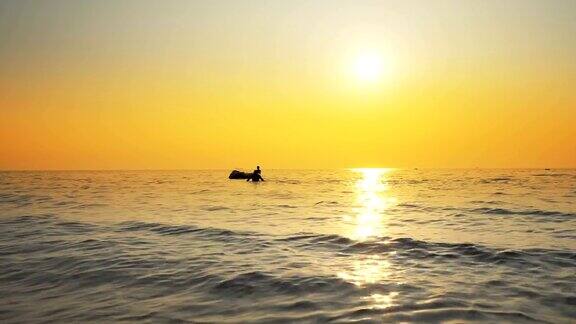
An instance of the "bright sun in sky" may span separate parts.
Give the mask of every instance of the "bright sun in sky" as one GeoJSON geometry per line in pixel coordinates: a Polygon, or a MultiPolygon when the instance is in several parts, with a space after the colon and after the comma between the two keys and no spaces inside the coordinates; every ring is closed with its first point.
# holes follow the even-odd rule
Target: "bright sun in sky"
{"type": "Polygon", "coordinates": [[[382,56],[376,53],[365,53],[360,55],[355,58],[353,69],[356,76],[360,81],[374,82],[380,79],[385,71],[384,70],[384,62],[382,56]]]}

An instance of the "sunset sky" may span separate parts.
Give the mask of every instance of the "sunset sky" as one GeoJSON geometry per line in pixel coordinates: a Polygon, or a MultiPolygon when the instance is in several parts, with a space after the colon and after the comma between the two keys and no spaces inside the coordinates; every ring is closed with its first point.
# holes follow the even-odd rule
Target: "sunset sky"
{"type": "Polygon", "coordinates": [[[576,167],[576,0],[413,1],[296,1],[178,1],[112,1],[94,0],[42,1],[0,0],[0,169],[208,169],[253,168],[257,163],[267,168],[421,167],[576,167]]]}

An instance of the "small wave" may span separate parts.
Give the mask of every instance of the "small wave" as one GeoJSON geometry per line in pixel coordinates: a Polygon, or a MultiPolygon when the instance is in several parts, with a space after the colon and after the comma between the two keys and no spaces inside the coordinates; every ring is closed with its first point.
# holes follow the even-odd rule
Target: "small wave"
{"type": "Polygon", "coordinates": [[[267,248],[269,244],[262,236],[256,233],[234,231],[230,230],[207,227],[202,227],[191,225],[172,225],[156,223],[136,222],[122,222],[116,232],[123,232],[144,231],[163,236],[179,236],[192,235],[195,239],[200,239],[228,244],[236,244],[249,245],[255,251],[259,249],[267,248]]]}
{"type": "Polygon", "coordinates": [[[200,209],[207,211],[217,211],[226,210],[230,210],[230,208],[229,207],[221,206],[205,206],[200,209]]]}
{"type": "Polygon", "coordinates": [[[296,276],[279,278],[270,274],[259,271],[237,274],[231,278],[220,281],[213,288],[214,290],[222,293],[240,295],[248,295],[256,293],[268,295],[270,294],[275,295],[276,293],[289,294],[307,293],[311,291],[318,293],[323,291],[348,290],[352,290],[357,289],[355,285],[337,277],[324,277],[318,276],[310,277],[296,276]]]}
{"type": "Polygon", "coordinates": [[[491,205],[499,205],[504,203],[504,202],[496,200],[473,200],[469,202],[473,204],[486,205],[484,204],[491,205]]]}
{"type": "MultiPolygon", "coordinates": [[[[164,236],[171,236],[192,235],[216,241],[233,242],[255,246],[270,246],[277,242],[308,250],[327,250],[338,253],[351,254],[385,254],[390,252],[407,254],[414,258],[443,258],[450,259],[471,257],[480,262],[507,262],[518,261],[535,262],[548,261],[547,256],[559,262],[561,266],[576,266],[576,252],[539,249],[517,250],[489,248],[481,245],[469,243],[447,243],[429,242],[406,237],[376,237],[367,241],[358,241],[336,234],[297,233],[292,235],[282,236],[272,236],[255,233],[189,225],[174,225],[158,223],[134,221],[120,223],[111,227],[114,232],[125,233],[140,231],[149,232],[164,236]]],[[[15,226],[19,225],[18,233],[32,236],[37,235],[41,228],[35,228],[31,223],[45,226],[56,235],[68,234],[73,235],[79,235],[107,230],[107,227],[83,222],[62,221],[52,215],[37,215],[4,219],[0,224],[15,226]]]]}
{"type": "Polygon", "coordinates": [[[346,313],[332,320],[353,321],[368,317],[378,317],[384,322],[421,322],[425,323],[430,322],[434,323],[438,322],[469,321],[502,322],[518,322],[543,323],[543,321],[527,315],[521,312],[497,312],[457,307],[457,308],[422,309],[414,311],[409,308],[403,311],[397,307],[393,307],[383,310],[371,308],[367,308],[346,313]]]}
{"type": "Polygon", "coordinates": [[[320,205],[338,205],[340,204],[336,201],[320,201],[314,204],[317,206],[320,205]]]}
{"type": "Polygon", "coordinates": [[[378,254],[385,255],[389,253],[401,254],[412,259],[454,259],[471,258],[477,262],[502,264],[511,263],[509,264],[519,263],[535,265],[544,262],[552,262],[542,257],[548,255],[554,256],[554,264],[561,267],[576,267],[576,253],[545,250],[517,250],[493,249],[480,245],[468,243],[444,243],[428,242],[405,237],[394,238],[386,237],[375,238],[369,241],[356,241],[349,238],[334,234],[300,233],[282,237],[267,237],[255,233],[234,231],[214,228],[204,228],[188,225],[168,225],[155,223],[133,222],[126,222],[121,224],[119,231],[149,231],[161,235],[171,236],[188,234],[223,242],[233,242],[252,245],[254,249],[271,246],[273,242],[285,242],[297,248],[308,250],[328,250],[336,253],[351,254],[378,254]]]}
{"type": "MultiPolygon", "coordinates": [[[[162,235],[180,235],[189,233],[205,231],[204,232],[214,231],[215,230],[204,228],[205,229],[194,226],[188,225],[167,225],[158,223],[154,223],[138,222],[131,221],[121,223],[119,228],[117,231],[121,232],[142,231],[150,231],[162,235]]],[[[218,235],[227,235],[229,231],[221,230],[223,231],[216,231],[218,235]]]]}
{"type": "Polygon", "coordinates": [[[294,209],[299,207],[297,206],[295,206],[286,204],[280,204],[282,205],[277,205],[275,206],[281,208],[285,208],[294,209]]]}
{"type": "Polygon", "coordinates": [[[417,204],[409,203],[403,203],[396,205],[400,207],[411,208],[422,208],[422,206],[417,204]]]}
{"type": "Polygon", "coordinates": [[[532,176],[539,177],[559,177],[570,176],[573,174],[559,173],[538,173],[540,174],[535,174],[532,176]]]}
{"type": "Polygon", "coordinates": [[[299,180],[276,180],[273,182],[281,184],[300,184],[303,182],[299,180]]]}
{"type": "Polygon", "coordinates": [[[419,204],[413,203],[401,203],[392,208],[392,209],[396,209],[401,208],[405,209],[416,210],[422,212],[435,212],[439,210],[440,208],[432,206],[424,206],[419,204]]]}
{"type": "Polygon", "coordinates": [[[198,190],[190,192],[190,194],[194,195],[198,194],[202,194],[207,193],[212,191],[208,189],[200,189],[202,190],[198,190]]]}
{"type": "Polygon", "coordinates": [[[300,234],[279,239],[279,241],[294,242],[298,247],[308,249],[326,249],[345,254],[385,255],[391,253],[402,255],[411,259],[471,259],[476,262],[514,265],[518,263],[536,266],[542,263],[552,264],[562,267],[576,267],[576,252],[571,252],[548,250],[517,250],[489,248],[481,245],[469,243],[444,243],[428,242],[405,237],[395,238],[385,237],[375,238],[369,241],[356,241],[337,235],[309,234],[300,234]],[[553,256],[550,260],[545,256],[553,256]]]}
{"type": "Polygon", "coordinates": [[[4,224],[8,225],[9,224],[13,225],[24,224],[37,223],[41,224],[42,223],[46,223],[58,219],[55,215],[49,214],[40,214],[36,215],[29,215],[0,219],[0,224],[4,224]]]}
{"type": "Polygon", "coordinates": [[[478,182],[485,184],[502,183],[506,183],[512,180],[512,178],[510,177],[494,177],[496,178],[493,178],[483,179],[478,182]]]}
{"type": "Polygon", "coordinates": [[[81,204],[71,207],[72,209],[76,209],[80,210],[94,208],[103,208],[108,206],[108,204],[98,203],[88,203],[86,204],[81,204]]]}
{"type": "Polygon", "coordinates": [[[480,208],[471,209],[470,211],[483,214],[508,215],[514,215],[537,216],[550,216],[567,217],[571,218],[572,217],[576,217],[576,214],[559,212],[557,211],[535,210],[512,210],[501,208],[493,208],[484,207],[480,208]]]}
{"type": "Polygon", "coordinates": [[[13,205],[18,208],[29,206],[36,202],[49,200],[52,198],[45,196],[40,196],[28,194],[20,194],[0,193],[0,204],[4,204],[13,205]]]}

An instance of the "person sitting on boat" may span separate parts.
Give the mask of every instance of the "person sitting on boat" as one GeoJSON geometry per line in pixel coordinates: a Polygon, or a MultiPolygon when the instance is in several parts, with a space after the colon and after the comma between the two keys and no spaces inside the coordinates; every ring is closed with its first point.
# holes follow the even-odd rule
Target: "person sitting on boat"
{"type": "Polygon", "coordinates": [[[264,180],[261,175],[261,173],[260,166],[257,166],[256,170],[254,170],[251,176],[246,180],[248,181],[252,180],[253,182],[264,181],[264,180]]]}

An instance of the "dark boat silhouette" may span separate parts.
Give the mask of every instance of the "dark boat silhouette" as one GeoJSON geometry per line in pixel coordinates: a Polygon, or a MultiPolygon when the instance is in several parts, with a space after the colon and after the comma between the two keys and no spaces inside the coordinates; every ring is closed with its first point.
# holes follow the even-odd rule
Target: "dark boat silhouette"
{"type": "Polygon", "coordinates": [[[245,172],[237,170],[234,170],[230,173],[229,178],[230,179],[247,179],[252,178],[253,174],[252,172],[245,172]]]}

